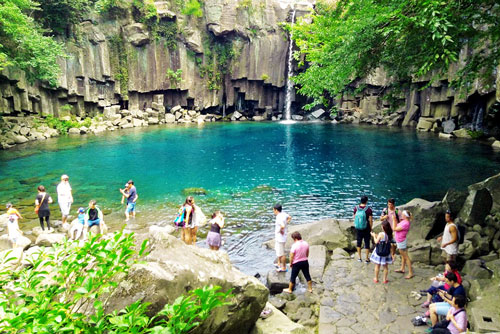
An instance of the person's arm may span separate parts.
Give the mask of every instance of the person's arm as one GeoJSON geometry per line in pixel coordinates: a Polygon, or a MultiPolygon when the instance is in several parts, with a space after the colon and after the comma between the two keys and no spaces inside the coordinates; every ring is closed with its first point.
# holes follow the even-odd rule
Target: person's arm
{"type": "Polygon", "coordinates": [[[290,267],[291,268],[293,264],[294,254],[293,252],[290,252],[290,259],[289,263],[290,267]]]}
{"type": "MultiPolygon", "coordinates": [[[[466,329],[467,328],[462,328],[460,324],[459,325],[455,318],[455,317],[451,311],[451,308],[448,317],[447,315],[447,320],[449,320],[455,327],[458,331],[460,333],[464,332],[466,329]]],[[[464,312],[466,311],[461,311],[464,312]]]]}
{"type": "Polygon", "coordinates": [[[122,194],[122,195],[127,198],[131,195],[127,193],[126,193],[124,189],[119,189],[119,190],[122,194]]]}
{"type": "Polygon", "coordinates": [[[292,217],[293,216],[288,215],[287,219],[287,223],[289,223],[291,221],[292,217]]]}
{"type": "Polygon", "coordinates": [[[186,210],[185,219],[186,224],[190,223],[189,222],[189,220],[191,213],[192,210],[188,205],[185,210],[186,210]]]}
{"type": "Polygon", "coordinates": [[[18,217],[19,219],[23,219],[22,215],[20,213],[17,209],[15,209],[15,213],[18,217]]]}
{"type": "Polygon", "coordinates": [[[73,203],[74,201],[72,193],[72,189],[70,187],[69,191],[70,199],[70,203],[73,203]]]}
{"type": "Polygon", "coordinates": [[[382,237],[384,233],[382,232],[378,234],[378,235],[373,232],[370,233],[371,235],[374,239],[374,243],[377,244],[380,240],[382,237]]]}
{"type": "Polygon", "coordinates": [[[135,199],[132,201],[135,203],[139,197],[137,193],[136,192],[135,199]]]}
{"type": "Polygon", "coordinates": [[[122,195],[121,202],[121,204],[124,204],[125,197],[126,196],[122,195]]]}
{"type": "Polygon", "coordinates": [[[369,221],[370,231],[373,227],[373,215],[370,215],[369,217],[369,221]]]}
{"type": "Polygon", "coordinates": [[[224,226],[224,222],[225,224],[224,219],[225,218],[221,216],[218,220],[217,222],[220,228],[223,228],[224,226]]]}
{"type": "Polygon", "coordinates": [[[53,203],[53,201],[50,195],[48,198],[48,202],[49,204],[53,203]]]}

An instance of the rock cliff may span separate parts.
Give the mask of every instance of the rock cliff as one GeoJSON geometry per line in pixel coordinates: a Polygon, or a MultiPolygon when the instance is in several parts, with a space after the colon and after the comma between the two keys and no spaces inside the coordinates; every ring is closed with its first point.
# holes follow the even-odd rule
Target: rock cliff
{"type": "MultiPolygon", "coordinates": [[[[57,87],[49,87],[42,82],[29,83],[21,71],[11,68],[0,71],[0,113],[13,116],[46,115],[64,116],[68,112],[80,117],[95,116],[103,113],[106,108],[115,106],[120,109],[133,111],[151,108],[161,111],[179,105],[187,109],[207,110],[216,108],[218,112],[247,109],[256,114],[280,110],[283,106],[288,39],[279,23],[288,21],[292,8],[289,0],[261,0],[241,1],[213,0],[204,2],[202,18],[183,14],[178,1],[154,1],[158,18],[155,24],[141,23],[131,7],[114,14],[93,16],[73,27],[68,37],[61,40],[66,46],[69,57],[61,57],[59,61],[61,73],[57,87]],[[154,95],[163,95],[162,105],[154,105],[154,95]]],[[[304,15],[312,6],[308,1],[296,6],[298,15],[304,15]]]]}

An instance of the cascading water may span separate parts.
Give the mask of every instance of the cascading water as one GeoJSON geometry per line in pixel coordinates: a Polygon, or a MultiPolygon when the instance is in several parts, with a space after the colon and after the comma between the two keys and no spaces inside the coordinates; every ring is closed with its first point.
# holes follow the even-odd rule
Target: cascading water
{"type": "Polygon", "coordinates": [[[287,79],[286,90],[285,107],[284,120],[291,120],[291,100],[294,87],[291,77],[293,76],[293,63],[292,65],[293,57],[293,28],[295,21],[296,10],[295,7],[292,7],[291,26],[289,46],[288,55],[288,68],[287,79]]]}
{"type": "Polygon", "coordinates": [[[474,107],[472,125],[472,130],[475,131],[481,131],[482,129],[484,114],[484,110],[483,106],[479,103],[474,107]]]}

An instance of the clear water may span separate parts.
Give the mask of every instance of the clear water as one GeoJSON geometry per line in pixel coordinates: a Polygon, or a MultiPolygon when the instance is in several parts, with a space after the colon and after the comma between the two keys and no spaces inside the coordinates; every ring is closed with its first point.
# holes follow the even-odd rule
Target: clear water
{"type": "MultiPolygon", "coordinates": [[[[95,198],[106,211],[108,225],[117,228],[124,223],[119,190],[129,178],[135,181],[139,193],[138,218],[129,227],[139,230],[153,224],[171,224],[177,208],[185,197],[183,190],[190,187],[205,188],[206,196],[194,196],[207,216],[217,208],[226,213],[228,225],[223,231],[224,247],[235,265],[248,274],[263,273],[272,266],[273,253],[260,245],[273,237],[273,222],[272,205],[281,201],[285,211],[293,216],[293,223],[298,224],[329,217],[349,217],[360,195],[367,194],[376,212],[384,208],[387,197],[395,197],[400,204],[418,196],[432,200],[441,199],[449,187],[463,188],[500,171],[500,155],[488,146],[465,141],[443,141],[433,135],[374,127],[360,127],[326,124],[235,123],[231,124],[209,124],[198,126],[149,128],[145,130],[132,129],[98,136],[66,137],[25,145],[13,150],[0,152],[0,202],[14,202],[32,222],[24,224],[24,229],[37,224],[32,210],[37,184],[44,184],[53,196],[61,173],[69,174],[75,197],[74,211],[95,198]]],[[[57,219],[59,212],[56,205],[52,205],[53,216],[57,219]]],[[[206,229],[200,232],[201,238],[206,234],[206,229]]],[[[200,239],[199,246],[206,247],[200,239]]]]}

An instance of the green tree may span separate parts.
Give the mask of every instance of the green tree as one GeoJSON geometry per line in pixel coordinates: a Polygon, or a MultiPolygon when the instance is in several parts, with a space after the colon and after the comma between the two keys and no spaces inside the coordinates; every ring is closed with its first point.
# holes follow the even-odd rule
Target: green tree
{"type": "Polygon", "coordinates": [[[83,0],[44,0],[39,2],[41,11],[39,19],[43,26],[51,30],[55,33],[60,34],[66,33],[68,28],[72,24],[79,23],[84,17],[91,10],[93,1],[83,0]]]}
{"type": "Polygon", "coordinates": [[[387,0],[383,1],[367,0],[340,0],[333,3],[322,1],[318,2],[315,11],[308,20],[300,20],[293,28],[294,39],[300,51],[305,57],[305,62],[298,64],[305,66],[305,70],[294,78],[299,87],[298,92],[315,100],[309,107],[319,103],[328,103],[355,79],[365,76],[381,65],[396,82],[409,82],[412,77],[430,76],[432,81],[446,74],[451,64],[457,62],[461,51],[466,47],[475,50],[466,60],[455,77],[452,84],[459,89],[466,88],[477,78],[485,80],[493,75],[500,58],[500,8],[496,0],[387,0]]]}
{"type": "Polygon", "coordinates": [[[64,56],[63,46],[48,36],[44,36],[43,31],[39,25],[28,14],[38,9],[37,4],[29,0],[0,0],[0,70],[9,65],[18,67],[26,72],[28,79],[33,80],[37,79],[45,81],[54,86],[57,84],[57,78],[60,73],[60,69],[57,63],[57,56],[64,56]]]}

